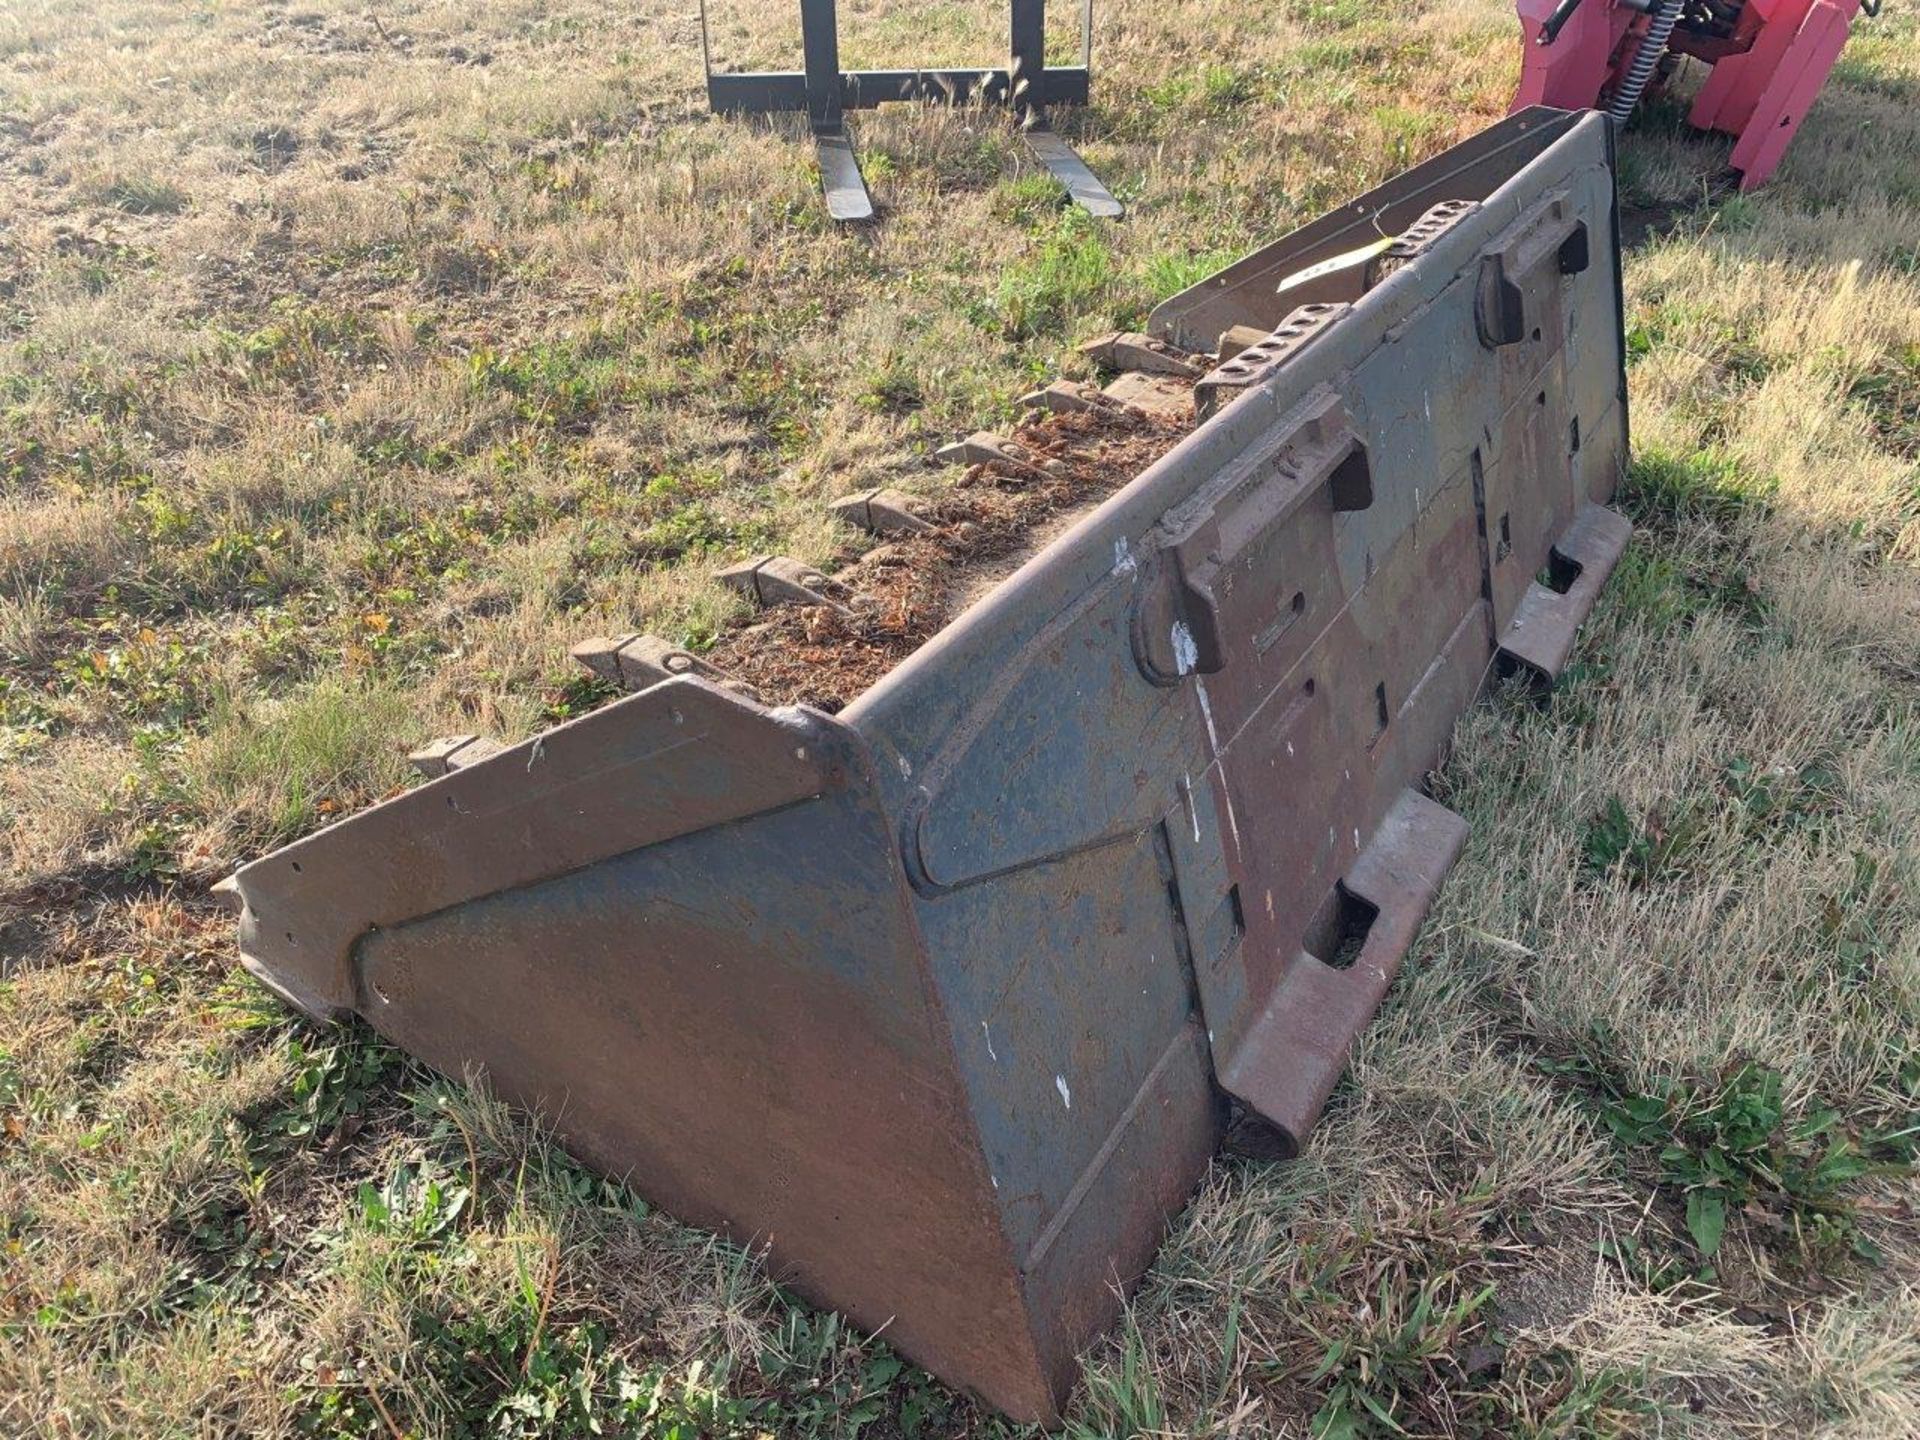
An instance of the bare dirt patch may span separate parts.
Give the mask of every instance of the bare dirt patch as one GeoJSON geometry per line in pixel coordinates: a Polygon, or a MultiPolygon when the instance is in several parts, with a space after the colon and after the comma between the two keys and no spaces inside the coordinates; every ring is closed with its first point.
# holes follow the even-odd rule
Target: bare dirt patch
{"type": "Polygon", "coordinates": [[[1074,519],[1126,485],[1173,447],[1190,430],[1190,420],[1162,418],[1134,408],[1113,407],[1050,416],[1021,425],[1013,437],[1058,470],[1046,474],[997,462],[976,466],[924,515],[935,528],[880,547],[834,577],[851,592],[844,607],[788,607],[723,636],[709,659],[752,686],[770,703],[803,703],[834,714],[904,660],[983,593],[983,577],[1001,578],[1033,551],[1035,536],[1058,534],[1074,519]]]}

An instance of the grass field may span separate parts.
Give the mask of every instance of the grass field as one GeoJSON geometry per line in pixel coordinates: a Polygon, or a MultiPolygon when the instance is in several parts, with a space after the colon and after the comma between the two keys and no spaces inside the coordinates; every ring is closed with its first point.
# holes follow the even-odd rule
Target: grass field
{"type": "MultiPolygon", "coordinates": [[[[296,1023],[243,976],[208,885],[247,857],[402,786],[409,745],[457,729],[514,739],[608,698],[565,661],[571,641],[644,628],[702,645],[737,616],[709,571],[757,549],[831,563],[843,543],[820,502],[866,483],[936,491],[933,446],[1011,415],[1018,393],[1076,363],[1069,346],[1499,116],[1518,64],[1503,0],[1102,5],[1093,109],[1063,123],[1132,209],[1116,227],[1065,210],[1001,116],[895,109],[854,122],[884,222],[861,233],[827,227],[799,131],[707,117],[693,7],[572,1],[14,0],[0,11],[0,1435],[974,1435],[1003,1428],[869,1339],[791,1301],[734,1251],[581,1170],[482,1095],[427,1074],[370,1035],[296,1023]]],[[[1075,1435],[1920,1435],[1920,413],[1920,19],[1902,5],[1859,29],[1774,187],[1740,198],[1718,181],[1727,142],[1687,134],[1669,102],[1625,138],[1622,185],[1643,226],[1627,268],[1636,462],[1622,497],[1638,537],[1551,701],[1500,691],[1464,720],[1436,793],[1474,822],[1472,846],[1306,1155],[1288,1166],[1222,1161],[1179,1224],[1116,1336],[1089,1355],[1075,1435]]],[[[848,63],[991,60],[991,3],[845,5],[848,63]]],[[[785,6],[714,5],[720,61],[790,59],[785,6]]]]}

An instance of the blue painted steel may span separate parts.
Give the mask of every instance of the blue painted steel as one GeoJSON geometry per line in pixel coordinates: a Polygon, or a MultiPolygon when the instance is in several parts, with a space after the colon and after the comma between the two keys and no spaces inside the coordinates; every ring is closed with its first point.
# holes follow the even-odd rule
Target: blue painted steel
{"type": "Polygon", "coordinates": [[[766,1247],[779,1274],[1019,1418],[1055,1417],[1082,1347],[1107,1324],[1214,1152],[1232,1102],[1296,1145],[1332,1089],[1347,1046],[1391,979],[1464,831],[1417,790],[1525,609],[1524,660],[1557,655],[1625,538],[1602,509],[1627,453],[1610,139],[1604,118],[1529,112],[1235,266],[1156,312],[1159,333],[1196,347],[1237,322],[1276,327],[1295,304],[1335,298],[1352,307],[836,717],[761,705],[699,677],[675,678],[255,862],[236,877],[247,963],[293,1001],[324,1015],[352,1010],[442,1070],[483,1064],[500,1093],[552,1115],[568,1145],[681,1215],[766,1247]],[[1474,202],[1371,289],[1350,270],[1276,296],[1277,281],[1380,230],[1405,229],[1440,200],[1474,202]],[[1586,575],[1563,595],[1535,581],[1559,540],[1586,575]]]}

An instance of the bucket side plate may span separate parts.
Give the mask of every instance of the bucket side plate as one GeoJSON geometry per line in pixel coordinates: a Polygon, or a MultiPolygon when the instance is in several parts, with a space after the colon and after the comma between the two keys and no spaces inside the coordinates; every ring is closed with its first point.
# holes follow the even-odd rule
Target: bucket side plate
{"type": "Polygon", "coordinates": [[[545,1118],[566,1148],[686,1220],[714,1228],[763,1253],[772,1274],[1016,1415],[1051,1414],[1052,1378],[1042,1373],[944,1025],[937,1016],[891,824],[880,811],[859,737],[822,714],[766,709],[704,679],[671,680],[269,855],[237,876],[246,962],[277,989],[323,1015],[357,1012],[392,1041],[452,1077],[481,1073],[494,1093],[545,1118]]]}

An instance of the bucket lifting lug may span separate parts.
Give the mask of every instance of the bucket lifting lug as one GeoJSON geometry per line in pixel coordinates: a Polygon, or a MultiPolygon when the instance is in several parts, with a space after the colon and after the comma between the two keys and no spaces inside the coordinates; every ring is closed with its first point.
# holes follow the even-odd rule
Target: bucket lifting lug
{"type": "MultiPolygon", "coordinates": [[[[1368,447],[1353,427],[1345,405],[1330,388],[1315,393],[1264,462],[1251,468],[1241,482],[1218,496],[1200,519],[1186,522],[1182,534],[1167,547],[1171,562],[1162,598],[1148,597],[1136,610],[1133,632],[1136,659],[1146,677],[1159,684],[1173,684],[1189,673],[1214,674],[1224,668],[1235,638],[1223,611],[1230,593],[1237,608],[1253,614],[1285,616],[1290,608],[1280,597],[1293,589],[1292,579],[1264,564],[1264,544],[1300,507],[1321,494],[1332,513],[1363,510],[1373,504],[1373,480],[1368,447]]],[[[1259,646],[1265,629],[1258,627],[1241,641],[1259,646]]]]}
{"type": "Polygon", "coordinates": [[[1555,280],[1584,273],[1590,263],[1590,239],[1585,222],[1574,215],[1570,198],[1562,191],[1545,198],[1498,238],[1482,256],[1475,311],[1479,339],[1488,350],[1519,344],[1529,338],[1530,322],[1529,290],[1538,286],[1536,277],[1550,266],[1555,280]]]}
{"type": "Polygon", "coordinates": [[[1210,416],[1235,396],[1271,378],[1286,363],[1335,324],[1352,306],[1345,304],[1314,304],[1301,306],[1290,312],[1280,326],[1220,364],[1197,382],[1194,391],[1195,411],[1202,418],[1210,416]]]}
{"type": "Polygon", "coordinates": [[[1551,549],[1545,572],[1548,583],[1532,582],[1521,599],[1501,641],[1499,661],[1505,671],[1523,667],[1549,682],[1557,678],[1571,653],[1577,632],[1596,604],[1601,590],[1625,551],[1633,527],[1623,516],[1600,505],[1586,504],[1551,549]]]}
{"type": "Polygon", "coordinates": [[[1281,1155],[1295,1154],[1318,1118],[1345,1067],[1347,1052],[1378,1006],[1403,963],[1443,881],[1464,848],[1469,828],[1464,819],[1412,789],[1402,792],[1350,869],[1329,895],[1305,945],[1286,968],[1263,1008],[1227,1054],[1214,1055],[1221,1087],[1276,1131],[1281,1155]]]}

